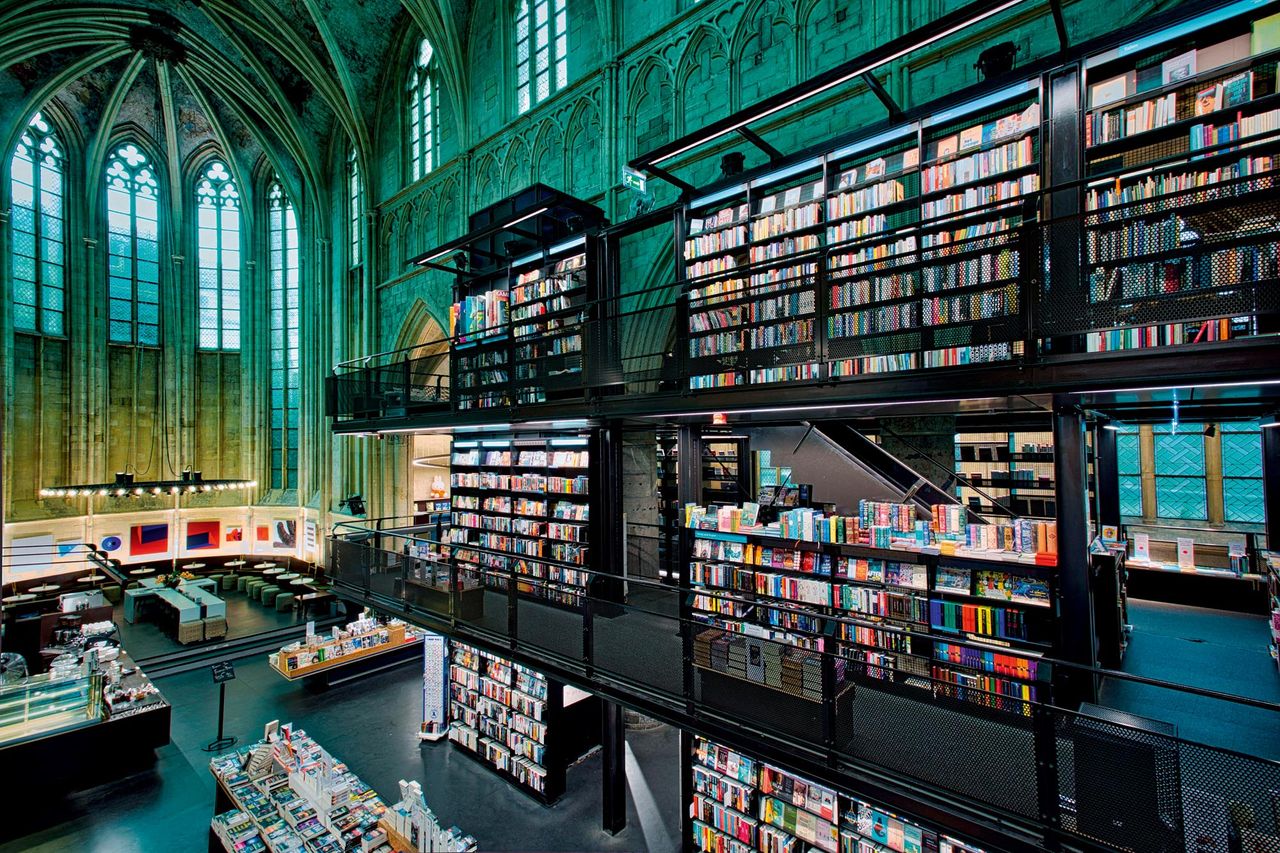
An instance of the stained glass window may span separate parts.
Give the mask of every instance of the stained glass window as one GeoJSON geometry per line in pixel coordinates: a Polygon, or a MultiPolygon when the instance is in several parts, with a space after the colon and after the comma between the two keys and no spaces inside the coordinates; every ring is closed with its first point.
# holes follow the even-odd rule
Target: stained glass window
{"type": "Polygon", "coordinates": [[[409,156],[412,179],[416,181],[432,171],[435,165],[435,157],[438,138],[438,104],[432,44],[425,37],[421,43],[409,76],[408,96],[409,156]]]}
{"type": "Polygon", "coordinates": [[[1261,428],[1256,421],[1221,424],[1221,439],[1224,517],[1227,522],[1243,522],[1260,523],[1265,522],[1265,513],[1262,478],[1261,428]]]}
{"type": "Polygon", "coordinates": [[[157,346],[159,342],[159,269],[158,182],[147,155],[134,144],[126,144],[116,149],[109,161],[106,173],[109,341],[157,346]]]}
{"type": "Polygon", "coordinates": [[[224,163],[214,160],[204,170],[196,186],[197,207],[198,281],[198,346],[202,349],[238,350],[240,346],[240,292],[241,272],[240,197],[234,182],[224,163]]]}
{"type": "Polygon", "coordinates": [[[1158,517],[1173,519],[1207,520],[1207,510],[1203,424],[1179,424],[1175,432],[1172,425],[1159,425],[1154,428],[1156,512],[1158,517]]]}
{"type": "Polygon", "coordinates": [[[52,335],[65,335],[65,265],[63,148],[52,128],[40,113],[36,113],[21,136],[11,160],[12,236],[13,323],[15,330],[52,335]]]}
{"type": "Polygon", "coordinates": [[[521,114],[567,85],[568,24],[566,0],[517,0],[515,12],[515,57],[517,109],[521,114]]]}
{"type": "Polygon", "coordinates": [[[300,264],[298,230],[294,205],[287,198],[279,182],[275,182],[268,189],[269,276],[270,429],[271,489],[291,489],[297,487],[300,397],[299,330],[299,298],[300,264]]]}
{"type": "Polygon", "coordinates": [[[1143,516],[1141,478],[1140,433],[1138,427],[1122,427],[1116,432],[1117,452],[1117,464],[1119,477],[1120,509],[1123,516],[1143,516]]]}

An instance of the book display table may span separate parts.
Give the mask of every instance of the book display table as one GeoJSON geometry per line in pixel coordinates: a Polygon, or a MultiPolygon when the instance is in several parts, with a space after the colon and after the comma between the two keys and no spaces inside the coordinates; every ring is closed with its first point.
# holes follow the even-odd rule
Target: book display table
{"type": "Polygon", "coordinates": [[[284,678],[291,681],[313,678],[324,685],[339,683],[364,674],[383,670],[420,657],[423,635],[405,623],[394,620],[381,626],[374,619],[366,617],[352,622],[343,628],[333,627],[331,635],[311,635],[301,642],[293,643],[269,656],[269,665],[284,678]]]}

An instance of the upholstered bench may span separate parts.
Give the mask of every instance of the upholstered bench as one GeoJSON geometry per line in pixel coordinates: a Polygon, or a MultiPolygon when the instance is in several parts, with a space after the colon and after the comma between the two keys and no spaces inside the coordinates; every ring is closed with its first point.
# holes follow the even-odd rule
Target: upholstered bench
{"type": "Polygon", "coordinates": [[[229,591],[237,589],[237,585],[241,577],[241,576],[234,574],[222,575],[220,586],[222,591],[229,591]]]}
{"type": "Polygon", "coordinates": [[[261,587],[258,598],[264,606],[273,606],[275,601],[281,590],[279,586],[272,584],[261,587]]]}
{"type": "Polygon", "coordinates": [[[292,609],[296,597],[294,593],[290,592],[282,592],[275,598],[275,608],[277,612],[285,612],[292,609]]]}

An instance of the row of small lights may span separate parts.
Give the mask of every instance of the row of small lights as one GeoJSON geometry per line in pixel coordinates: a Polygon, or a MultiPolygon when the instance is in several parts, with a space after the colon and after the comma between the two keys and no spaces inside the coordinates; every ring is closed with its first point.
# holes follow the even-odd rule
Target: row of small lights
{"type": "MultiPolygon", "coordinates": [[[[131,489],[121,488],[81,489],[75,488],[48,488],[40,490],[40,497],[90,497],[94,496],[105,497],[111,496],[122,497],[130,495],[137,496],[145,494],[148,490],[141,487],[135,487],[131,489]]],[[[246,490],[258,487],[256,481],[242,481],[244,482],[189,485],[183,486],[175,485],[167,487],[156,486],[149,488],[150,494],[157,495],[167,492],[171,494],[234,490],[246,490]]]]}

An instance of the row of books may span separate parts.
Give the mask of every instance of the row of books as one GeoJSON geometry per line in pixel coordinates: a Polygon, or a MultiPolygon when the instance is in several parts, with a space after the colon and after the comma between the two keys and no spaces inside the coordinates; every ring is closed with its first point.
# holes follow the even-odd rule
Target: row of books
{"type": "MultiPolygon", "coordinates": [[[[1148,174],[1139,178],[1117,178],[1104,184],[1090,186],[1085,195],[1086,211],[1104,211],[1108,208],[1151,200],[1167,195],[1180,194],[1179,203],[1183,205],[1247,195],[1273,187],[1274,177],[1260,177],[1255,181],[1243,180],[1248,177],[1267,175],[1275,170],[1275,158],[1269,155],[1242,156],[1237,160],[1209,168],[1148,174]],[[1199,189],[1203,192],[1190,192],[1199,189]]],[[[1101,216],[1094,218],[1099,222],[1109,221],[1110,217],[1101,216]]]]}
{"type": "MultiPolygon", "coordinates": [[[[530,302],[561,296],[584,287],[586,282],[579,276],[559,275],[539,279],[540,270],[532,273],[525,273],[518,277],[516,285],[511,288],[511,306],[520,306],[530,302]]],[[[585,256],[580,255],[575,257],[585,262],[585,256]]]]}
{"type": "Polygon", "coordinates": [[[1189,131],[1189,143],[1192,151],[1223,145],[1247,137],[1273,133],[1280,129],[1280,108],[1253,115],[1238,113],[1235,121],[1227,124],[1193,124],[1189,131]]]}
{"type": "Polygon", "coordinates": [[[930,603],[930,625],[932,629],[958,633],[960,632],[1009,640],[1028,641],[1028,625],[1027,616],[1022,610],[984,605],[965,604],[934,599],[930,603]]]}
{"type": "Polygon", "coordinates": [[[1019,170],[1036,163],[1033,139],[1028,135],[1019,140],[927,167],[921,174],[921,191],[927,194],[990,178],[1006,172],[1019,170]]]}
{"type": "Polygon", "coordinates": [[[1172,93],[1132,106],[1098,113],[1090,112],[1085,115],[1085,134],[1086,146],[1092,146],[1121,139],[1162,127],[1177,121],[1177,92],[1172,93]]]}
{"type": "Polygon", "coordinates": [[[1208,291],[1234,285],[1268,281],[1280,275],[1280,243],[1270,242],[1209,251],[1187,249],[1190,256],[1159,261],[1127,263],[1111,267],[1099,267],[1089,271],[1090,301],[1099,302],[1119,299],[1132,300],[1194,290],[1208,291]]]}
{"type": "Polygon", "coordinates": [[[1252,326],[1249,318],[1222,318],[1200,322],[1164,324],[1089,333],[1086,337],[1087,352],[1104,352],[1230,340],[1242,334],[1249,334],[1252,326]]]}
{"type": "Polygon", "coordinates": [[[790,207],[775,213],[770,213],[752,222],[751,237],[754,242],[770,239],[794,231],[813,227],[821,221],[821,205],[816,202],[790,207]]]}

